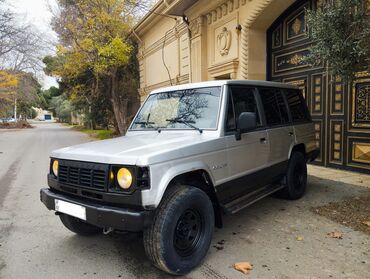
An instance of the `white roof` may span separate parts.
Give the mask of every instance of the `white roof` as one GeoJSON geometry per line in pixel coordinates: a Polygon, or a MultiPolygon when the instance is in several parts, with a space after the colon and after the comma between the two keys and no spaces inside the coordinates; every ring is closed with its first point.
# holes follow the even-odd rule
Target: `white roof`
{"type": "Polygon", "coordinates": [[[211,87],[221,86],[229,84],[236,85],[262,86],[267,87],[273,87],[284,88],[297,89],[299,88],[293,85],[284,83],[267,81],[255,80],[215,80],[213,81],[208,81],[196,83],[191,83],[173,86],[160,88],[153,91],[150,94],[172,91],[190,89],[196,88],[211,87]]]}

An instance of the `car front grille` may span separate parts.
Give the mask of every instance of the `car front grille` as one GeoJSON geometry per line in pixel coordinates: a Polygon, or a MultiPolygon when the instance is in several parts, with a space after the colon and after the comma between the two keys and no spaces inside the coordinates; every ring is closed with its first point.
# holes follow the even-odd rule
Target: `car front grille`
{"type": "Polygon", "coordinates": [[[64,160],[60,161],[58,173],[58,181],[65,184],[79,187],[84,188],[93,189],[102,191],[106,190],[108,169],[108,166],[102,164],[84,163],[86,162],[68,161],[64,160]]]}

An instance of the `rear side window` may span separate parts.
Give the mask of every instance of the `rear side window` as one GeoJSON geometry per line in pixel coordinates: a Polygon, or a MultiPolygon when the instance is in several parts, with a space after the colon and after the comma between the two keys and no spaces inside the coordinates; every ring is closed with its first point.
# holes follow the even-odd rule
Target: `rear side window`
{"type": "Polygon", "coordinates": [[[292,119],[293,122],[296,123],[309,121],[310,119],[302,94],[297,90],[288,90],[290,89],[282,91],[285,93],[287,102],[289,107],[292,119]]]}
{"type": "Polygon", "coordinates": [[[260,88],[259,91],[261,99],[264,109],[265,113],[266,123],[268,126],[272,126],[284,124],[289,122],[289,118],[287,108],[283,97],[281,93],[280,89],[272,88],[260,88]]]}
{"type": "Polygon", "coordinates": [[[289,115],[286,103],[282,94],[281,90],[276,90],[275,93],[276,98],[278,105],[279,110],[281,117],[282,122],[283,124],[291,122],[289,120],[289,115]]]}

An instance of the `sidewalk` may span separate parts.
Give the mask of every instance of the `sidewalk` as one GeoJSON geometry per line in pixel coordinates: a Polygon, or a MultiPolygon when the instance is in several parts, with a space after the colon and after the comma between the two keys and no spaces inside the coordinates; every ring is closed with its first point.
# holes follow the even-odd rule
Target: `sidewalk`
{"type": "Polygon", "coordinates": [[[308,174],[319,178],[331,180],[350,184],[354,185],[367,187],[370,188],[370,175],[359,173],[348,171],[341,170],[330,168],[313,165],[308,164],[308,174]]]}

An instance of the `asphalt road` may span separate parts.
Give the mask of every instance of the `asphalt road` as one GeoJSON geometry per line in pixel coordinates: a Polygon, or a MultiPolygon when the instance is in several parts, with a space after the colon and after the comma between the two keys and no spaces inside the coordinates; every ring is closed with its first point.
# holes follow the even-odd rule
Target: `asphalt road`
{"type": "MultiPolygon", "coordinates": [[[[18,278],[171,278],[150,265],[145,256],[140,234],[112,234],[107,236],[101,235],[87,238],[76,236],[65,229],[57,217],[45,208],[39,200],[39,189],[46,186],[46,176],[49,165],[49,154],[51,150],[91,140],[85,135],[56,124],[37,124],[35,129],[15,131],[0,130],[0,279],[18,278]]],[[[236,214],[225,218],[224,228],[215,232],[212,245],[204,264],[183,278],[283,278],[357,278],[361,279],[370,278],[370,237],[310,212],[309,208],[347,197],[364,194],[369,189],[317,178],[310,176],[308,194],[299,201],[290,202],[273,198],[267,198],[236,214]],[[233,262],[248,261],[254,265],[250,275],[243,275],[232,268],[233,262]],[[343,240],[328,237],[326,233],[337,230],[344,232],[343,240]]]]}

